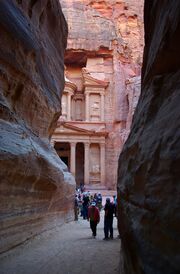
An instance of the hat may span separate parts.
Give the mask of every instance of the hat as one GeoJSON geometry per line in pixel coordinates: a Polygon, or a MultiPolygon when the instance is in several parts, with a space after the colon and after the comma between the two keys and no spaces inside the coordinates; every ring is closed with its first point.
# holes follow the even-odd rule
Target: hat
{"type": "Polygon", "coordinates": [[[91,203],[92,206],[96,206],[96,203],[94,202],[91,203]]]}

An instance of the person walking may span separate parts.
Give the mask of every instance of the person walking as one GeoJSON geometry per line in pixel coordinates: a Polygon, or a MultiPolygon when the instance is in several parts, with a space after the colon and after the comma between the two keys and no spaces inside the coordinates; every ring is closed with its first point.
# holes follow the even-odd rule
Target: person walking
{"type": "Polygon", "coordinates": [[[83,197],[82,205],[83,207],[83,218],[84,220],[88,218],[88,210],[89,202],[89,198],[86,192],[85,194],[84,192],[83,197]]]}
{"type": "Polygon", "coordinates": [[[75,215],[74,220],[77,221],[78,221],[78,208],[79,210],[78,203],[78,197],[76,193],[74,203],[74,217],[75,215]]]}
{"type": "Polygon", "coordinates": [[[96,198],[97,202],[97,206],[100,212],[102,208],[102,196],[100,192],[99,192],[97,196],[97,200],[96,198]]]}
{"type": "Polygon", "coordinates": [[[114,211],[114,214],[116,218],[117,216],[117,196],[115,195],[113,195],[114,211]]]}
{"type": "Polygon", "coordinates": [[[114,204],[110,202],[110,198],[106,198],[106,203],[104,209],[105,213],[104,218],[104,236],[105,236],[103,240],[108,240],[109,238],[109,232],[110,234],[110,239],[113,239],[113,220],[114,208],[114,204]]]}
{"type": "Polygon", "coordinates": [[[88,209],[88,221],[90,221],[90,227],[92,231],[92,235],[95,239],[96,238],[97,230],[97,224],[99,223],[100,219],[99,209],[96,207],[96,203],[94,202],[92,202],[88,209]]]}

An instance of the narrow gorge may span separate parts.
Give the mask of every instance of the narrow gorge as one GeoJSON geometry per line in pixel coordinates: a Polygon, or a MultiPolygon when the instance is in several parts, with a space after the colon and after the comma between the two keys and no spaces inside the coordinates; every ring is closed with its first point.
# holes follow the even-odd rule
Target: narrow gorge
{"type": "MultiPolygon", "coordinates": [[[[49,270],[43,260],[40,269],[38,260],[33,264],[32,273],[62,273],[60,258],[65,270],[74,251],[60,235],[72,236],[74,247],[79,236],[77,229],[73,235],[73,230],[79,228],[86,239],[78,240],[78,251],[81,255],[81,245],[88,248],[87,228],[79,223],[74,222],[74,198],[76,189],[83,185],[88,190],[112,192],[117,190],[118,202],[118,228],[119,238],[105,243],[117,247],[117,240],[119,251],[117,259],[121,258],[120,269],[113,269],[113,273],[128,274],[180,274],[179,204],[180,190],[180,113],[179,109],[180,95],[179,77],[180,61],[179,55],[180,41],[180,1],[136,0],[0,0],[0,253],[4,259],[4,269],[12,268],[12,273],[19,274],[18,269],[13,268],[16,257],[11,256],[12,267],[8,260],[8,252],[23,247],[23,243],[30,243],[27,249],[38,244],[37,235],[44,240],[42,246],[48,247],[51,253],[47,253],[49,270]],[[56,237],[50,243],[41,235],[52,235],[55,228],[56,237]],[[61,234],[65,226],[69,229],[61,234]],[[66,253],[66,261],[62,257],[66,253]]],[[[98,240],[96,244],[103,254],[103,245],[105,241],[98,240]]],[[[78,261],[77,270],[73,268],[72,274],[81,273],[78,261]]],[[[94,242],[90,242],[92,252],[94,250],[94,242]]],[[[96,261],[93,253],[89,254],[90,258],[96,261]]],[[[29,259],[22,256],[22,262],[29,259]]],[[[99,264],[97,269],[105,270],[99,264]]]]}

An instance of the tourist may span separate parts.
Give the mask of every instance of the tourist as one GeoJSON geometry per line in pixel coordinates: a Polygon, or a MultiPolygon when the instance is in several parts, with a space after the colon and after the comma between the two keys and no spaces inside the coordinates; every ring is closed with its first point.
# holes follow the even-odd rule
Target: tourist
{"type": "Polygon", "coordinates": [[[99,192],[96,199],[97,202],[96,203],[99,210],[100,212],[102,208],[102,196],[100,192],[99,192]]]}
{"type": "Polygon", "coordinates": [[[114,211],[114,214],[116,218],[117,216],[117,196],[115,195],[113,195],[114,211]]]}
{"type": "Polygon", "coordinates": [[[74,208],[74,213],[75,217],[74,220],[77,221],[78,221],[78,213],[79,209],[78,204],[78,197],[79,196],[75,195],[74,208]]]}
{"type": "Polygon", "coordinates": [[[94,196],[94,200],[97,204],[97,193],[95,193],[94,196]]]}
{"type": "Polygon", "coordinates": [[[90,221],[90,227],[92,231],[92,235],[95,239],[97,232],[96,232],[97,230],[97,224],[98,224],[100,220],[100,216],[98,208],[96,207],[96,203],[94,202],[92,202],[90,207],[88,209],[88,221],[90,221]]]}
{"type": "Polygon", "coordinates": [[[78,204],[80,216],[83,216],[83,212],[82,199],[80,192],[78,195],[78,204]]]}
{"type": "Polygon", "coordinates": [[[83,209],[83,219],[87,219],[88,217],[88,210],[89,202],[89,198],[86,192],[85,194],[84,192],[83,197],[83,202],[82,200],[83,205],[82,203],[83,209]]]}
{"type": "Polygon", "coordinates": [[[90,203],[92,203],[94,201],[94,197],[91,193],[90,198],[90,203]]]}
{"type": "Polygon", "coordinates": [[[110,202],[110,198],[106,198],[106,203],[104,209],[105,213],[104,218],[104,236],[105,236],[103,240],[108,240],[109,238],[109,232],[110,234],[110,239],[113,239],[113,220],[114,208],[114,204],[110,202]]]}
{"type": "Polygon", "coordinates": [[[85,190],[84,183],[81,182],[80,185],[80,190],[82,194],[85,190]]]}

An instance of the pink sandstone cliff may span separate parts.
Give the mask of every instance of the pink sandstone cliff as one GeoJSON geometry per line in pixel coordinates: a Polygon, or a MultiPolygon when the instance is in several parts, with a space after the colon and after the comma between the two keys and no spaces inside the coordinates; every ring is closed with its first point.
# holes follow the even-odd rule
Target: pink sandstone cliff
{"type": "Polygon", "coordinates": [[[105,113],[106,131],[109,133],[106,142],[106,169],[107,167],[106,186],[109,188],[116,188],[117,176],[117,168],[118,158],[123,145],[128,136],[132,120],[133,113],[139,97],[140,91],[140,78],[143,47],[143,0],[139,1],[126,0],[122,1],[116,0],[109,0],[103,1],[93,0],[61,0],[62,8],[68,23],[69,30],[68,43],[65,59],[66,64],[70,65],[78,63],[82,63],[85,67],[87,58],[103,58],[103,64],[99,64],[87,65],[90,73],[96,78],[103,71],[106,80],[110,82],[105,98],[105,113]]]}
{"type": "Polygon", "coordinates": [[[119,161],[118,190],[119,200],[119,228],[122,241],[122,249],[124,257],[124,267],[125,273],[132,274],[138,273],[155,274],[176,274],[180,273],[179,213],[180,181],[180,109],[179,105],[180,99],[180,60],[179,56],[180,40],[180,2],[173,0],[171,1],[145,0],[145,46],[142,76],[142,90],[139,102],[134,117],[130,134],[121,154],[119,161]]]}
{"type": "Polygon", "coordinates": [[[0,226],[0,252],[3,252],[25,241],[36,234],[60,224],[72,217],[74,180],[49,143],[49,139],[56,126],[56,122],[60,114],[60,96],[64,86],[64,50],[66,46],[67,32],[67,26],[59,4],[59,0],[41,1],[30,1],[22,0],[17,1],[3,0],[0,4],[0,116],[0,214],[1,221],[0,226]]]}

